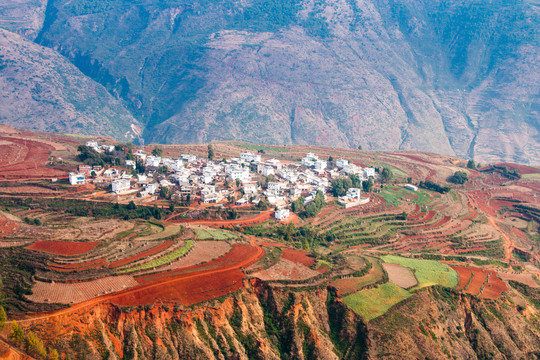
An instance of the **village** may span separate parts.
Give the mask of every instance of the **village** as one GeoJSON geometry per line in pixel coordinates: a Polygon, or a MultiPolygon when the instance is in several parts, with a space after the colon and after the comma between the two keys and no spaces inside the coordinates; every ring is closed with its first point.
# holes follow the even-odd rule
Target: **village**
{"type": "MultiPolygon", "coordinates": [[[[354,175],[360,181],[374,180],[377,174],[375,168],[358,166],[345,159],[325,160],[312,153],[307,153],[300,163],[282,161],[275,159],[263,159],[260,154],[244,151],[239,157],[219,160],[198,158],[194,155],[183,154],[176,158],[171,158],[148,153],[142,148],[133,153],[133,159],[125,159],[121,166],[78,165],[78,173],[70,172],[68,182],[72,185],[83,185],[91,183],[108,189],[110,199],[119,202],[135,201],[142,204],[164,198],[173,199],[184,204],[198,204],[202,207],[216,205],[242,207],[256,206],[262,201],[276,209],[275,216],[276,220],[285,220],[290,214],[291,204],[300,197],[304,197],[304,204],[308,204],[314,200],[317,192],[321,192],[326,199],[331,190],[331,183],[333,179],[354,175]]],[[[350,187],[343,196],[338,197],[338,202],[346,208],[360,205],[369,202],[369,197],[363,197],[360,187],[350,187]]],[[[110,152],[114,150],[114,145],[100,145],[95,141],[86,142],[87,147],[98,153],[110,152]]]]}

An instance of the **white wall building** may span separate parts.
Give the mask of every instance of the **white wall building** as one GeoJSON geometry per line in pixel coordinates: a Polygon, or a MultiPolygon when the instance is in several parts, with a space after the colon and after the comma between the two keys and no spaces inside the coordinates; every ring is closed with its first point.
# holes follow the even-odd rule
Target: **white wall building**
{"type": "Polygon", "coordinates": [[[350,163],[348,162],[350,161],[341,158],[336,161],[336,166],[341,169],[342,168],[343,168],[350,163]]]}
{"type": "Polygon", "coordinates": [[[147,183],[146,190],[147,192],[152,195],[157,191],[158,187],[159,186],[155,183],[149,183],[148,185],[147,183]]]}
{"type": "Polygon", "coordinates": [[[268,166],[264,166],[262,170],[263,177],[264,176],[274,175],[275,173],[275,169],[272,167],[268,166]]]}
{"type": "Polygon", "coordinates": [[[371,177],[375,177],[375,169],[373,168],[364,168],[363,171],[365,178],[371,177]]]}
{"type": "Polygon", "coordinates": [[[241,154],[241,159],[248,162],[261,162],[261,155],[250,153],[252,152],[246,151],[241,154]]]}
{"type": "Polygon", "coordinates": [[[274,217],[279,221],[283,220],[289,217],[290,215],[290,210],[288,209],[279,209],[274,213],[274,217]]]}
{"type": "Polygon", "coordinates": [[[314,168],[318,170],[325,170],[327,166],[327,161],[323,160],[318,160],[314,162],[314,168]]]}
{"type": "Polygon", "coordinates": [[[130,189],[130,181],[127,179],[114,179],[111,184],[112,188],[112,192],[117,193],[117,194],[130,189]]]}
{"type": "Polygon", "coordinates": [[[71,172],[69,174],[69,183],[72,185],[82,185],[86,184],[85,174],[78,174],[71,172]]]}

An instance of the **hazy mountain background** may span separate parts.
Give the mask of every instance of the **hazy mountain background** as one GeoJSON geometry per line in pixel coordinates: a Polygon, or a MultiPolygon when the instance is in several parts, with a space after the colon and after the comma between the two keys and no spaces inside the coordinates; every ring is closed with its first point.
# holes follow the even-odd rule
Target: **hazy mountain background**
{"type": "Polygon", "coordinates": [[[119,138],[132,136],[130,124],[142,125],[146,142],[196,142],[233,139],[261,143],[330,145],[379,150],[416,149],[456,155],[484,161],[507,160],[529,163],[540,163],[540,62],[539,29],[540,1],[380,0],[217,0],[163,1],[137,0],[52,0],[46,1],[0,0],[0,26],[9,31],[0,32],[2,60],[0,69],[0,121],[21,126],[19,108],[26,108],[24,126],[59,131],[107,134],[107,126],[76,126],[72,123],[110,124],[111,135],[119,138]],[[35,83],[50,84],[51,73],[65,77],[59,91],[37,97],[25,95],[35,83]],[[65,121],[49,122],[72,103],[78,102],[65,121]],[[39,61],[40,52],[50,60],[39,61]],[[92,84],[82,82],[82,73],[92,84]],[[75,102],[70,94],[79,94],[75,102]]]}

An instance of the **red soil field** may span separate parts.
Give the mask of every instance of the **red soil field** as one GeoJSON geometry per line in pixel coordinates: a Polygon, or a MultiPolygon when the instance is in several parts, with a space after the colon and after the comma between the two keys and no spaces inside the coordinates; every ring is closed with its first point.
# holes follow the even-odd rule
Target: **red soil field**
{"type": "Polygon", "coordinates": [[[466,292],[473,295],[479,295],[482,285],[486,280],[487,276],[486,272],[482,269],[471,267],[470,270],[471,270],[473,275],[474,275],[472,280],[469,285],[465,290],[465,292],[466,292]]]}
{"type": "Polygon", "coordinates": [[[500,279],[495,271],[491,270],[487,270],[488,280],[484,287],[483,291],[480,295],[481,298],[492,299],[496,299],[500,297],[503,292],[508,291],[508,288],[505,282],[500,279]]]}
{"type": "Polygon", "coordinates": [[[59,272],[75,272],[80,271],[97,268],[107,266],[108,262],[105,258],[100,258],[95,260],[84,262],[69,264],[63,264],[54,262],[49,265],[46,269],[53,270],[59,272]]]}
{"type": "Polygon", "coordinates": [[[0,146],[0,159],[9,159],[0,163],[0,173],[3,178],[48,178],[61,176],[66,174],[61,171],[42,166],[47,162],[49,155],[54,148],[51,146],[41,142],[4,136],[0,136],[0,140],[14,144],[0,146]]]}
{"type": "Polygon", "coordinates": [[[214,271],[226,268],[238,268],[245,267],[259,260],[264,255],[264,251],[261,248],[249,245],[239,244],[241,245],[233,245],[231,251],[217,259],[206,263],[158,273],[149,275],[138,276],[136,279],[140,284],[146,284],[162,280],[168,278],[173,278],[184,275],[196,273],[202,273],[208,271],[214,271]]]}
{"type": "Polygon", "coordinates": [[[312,257],[307,255],[310,255],[310,253],[304,251],[287,248],[283,248],[283,250],[281,258],[288,260],[293,262],[300,263],[308,267],[314,264],[316,260],[312,257]]]}
{"type": "Polygon", "coordinates": [[[470,209],[470,213],[466,217],[461,220],[463,221],[467,220],[471,220],[475,218],[476,218],[477,214],[477,211],[474,209],[470,209]]]}
{"type": "Polygon", "coordinates": [[[111,262],[108,267],[113,268],[121,266],[144,258],[158,253],[165,250],[171,246],[176,242],[173,241],[164,241],[158,245],[149,249],[136,254],[130,257],[125,258],[117,261],[111,262]]]}
{"type": "Polygon", "coordinates": [[[424,216],[420,218],[415,218],[414,221],[408,221],[408,223],[413,224],[421,223],[423,222],[427,222],[434,218],[436,214],[436,212],[432,210],[429,210],[429,211],[425,213],[423,212],[419,213],[424,216]]]}
{"type": "Polygon", "coordinates": [[[80,255],[85,253],[91,250],[101,242],[79,242],[57,241],[38,241],[33,244],[27,247],[27,249],[45,252],[54,254],[67,256],[72,255],[80,255]]]}
{"type": "Polygon", "coordinates": [[[451,268],[455,270],[458,274],[458,285],[457,290],[463,290],[467,285],[469,280],[472,275],[472,273],[470,269],[465,267],[457,266],[451,266],[451,268]]]}
{"type": "Polygon", "coordinates": [[[458,274],[458,278],[459,284],[457,289],[473,295],[475,295],[481,298],[492,299],[496,299],[500,297],[502,293],[508,290],[506,283],[500,279],[495,271],[482,269],[473,267],[468,267],[456,266],[450,265],[458,274]],[[468,287],[465,289],[471,278],[474,273],[474,276],[468,287]]]}
{"type": "Polygon", "coordinates": [[[210,272],[199,274],[193,274],[183,277],[175,278],[164,283],[156,283],[139,287],[123,292],[119,293],[107,300],[110,302],[120,306],[130,306],[150,304],[159,301],[176,301],[188,306],[218,297],[239,290],[243,287],[243,281],[244,275],[242,271],[238,269],[232,269],[230,270],[220,271],[216,273],[210,272]]]}

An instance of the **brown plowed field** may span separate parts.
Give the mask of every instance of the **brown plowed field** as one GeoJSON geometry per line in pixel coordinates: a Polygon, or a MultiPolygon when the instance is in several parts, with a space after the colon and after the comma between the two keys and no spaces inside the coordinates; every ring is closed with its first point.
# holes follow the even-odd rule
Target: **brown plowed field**
{"type": "Polygon", "coordinates": [[[54,254],[67,256],[74,255],[80,255],[85,253],[91,250],[101,242],[79,242],[57,241],[38,241],[33,244],[27,247],[27,249],[45,252],[54,254]]]}
{"type": "Polygon", "coordinates": [[[262,280],[270,281],[273,280],[305,280],[316,276],[320,274],[319,272],[315,271],[300,263],[291,261],[286,259],[281,258],[279,262],[267,269],[256,272],[252,275],[262,280]]]}
{"type": "Polygon", "coordinates": [[[224,241],[195,241],[193,248],[189,252],[188,254],[173,262],[172,263],[161,268],[164,271],[185,268],[196,265],[216,259],[223,256],[231,250],[231,245],[224,241]]]}
{"type": "Polygon", "coordinates": [[[172,241],[164,241],[158,245],[129,257],[115,261],[110,263],[108,267],[113,268],[125,265],[150,256],[161,252],[165,250],[171,246],[176,242],[172,241]]]}
{"type": "Polygon", "coordinates": [[[304,251],[292,249],[290,248],[284,248],[281,250],[283,250],[281,258],[294,262],[302,264],[308,267],[314,264],[316,260],[312,257],[310,253],[304,251]]]}
{"type": "Polygon", "coordinates": [[[95,280],[76,283],[60,283],[36,282],[32,289],[33,294],[27,297],[34,302],[42,303],[46,302],[53,303],[60,303],[65,304],[78,303],[92,299],[106,293],[111,293],[123,290],[138,285],[132,276],[126,275],[106,277],[95,280]]]}
{"type": "Polygon", "coordinates": [[[15,222],[11,221],[0,215],[0,237],[13,233],[17,232],[19,228],[19,227],[15,222]]]}
{"type": "Polygon", "coordinates": [[[383,263],[382,265],[388,274],[389,280],[399,286],[406,289],[410,288],[418,284],[417,280],[414,275],[410,269],[397,264],[387,263],[383,263]]]}
{"type": "Polygon", "coordinates": [[[50,178],[65,175],[64,172],[54,169],[44,167],[43,165],[48,161],[49,154],[55,149],[51,146],[41,142],[4,136],[0,136],[0,141],[4,142],[0,147],[0,159],[8,159],[0,162],[0,176],[4,178],[32,178],[36,177],[43,178],[50,178]]]}
{"type": "Polygon", "coordinates": [[[530,287],[535,288],[540,288],[540,285],[534,280],[533,275],[534,274],[528,273],[521,273],[517,274],[505,272],[498,272],[498,274],[502,279],[516,281],[524,284],[530,287]]]}

